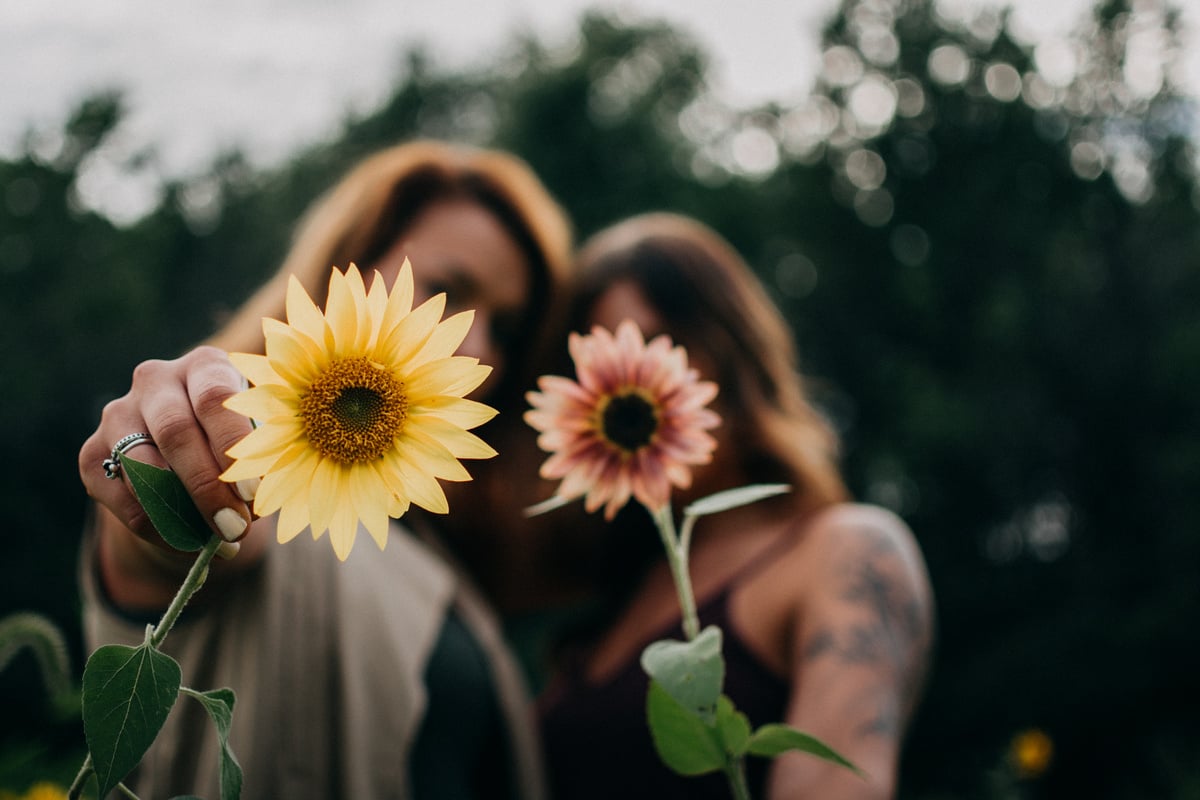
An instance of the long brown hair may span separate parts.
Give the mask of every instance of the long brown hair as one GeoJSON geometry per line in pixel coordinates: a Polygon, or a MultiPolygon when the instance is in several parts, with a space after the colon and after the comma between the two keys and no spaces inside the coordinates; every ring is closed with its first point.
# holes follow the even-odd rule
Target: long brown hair
{"type": "Polygon", "coordinates": [[[570,316],[572,326],[583,333],[589,312],[606,289],[617,281],[632,281],[662,318],[672,338],[693,352],[705,354],[718,373],[709,377],[718,382],[726,423],[734,427],[729,440],[737,448],[742,473],[751,481],[791,483],[800,507],[810,510],[847,499],[848,494],[836,464],[838,440],[830,425],[808,400],[790,327],[744,260],[722,237],[698,221],[674,214],[653,213],[632,217],[592,236],[579,252],[570,316]]]}

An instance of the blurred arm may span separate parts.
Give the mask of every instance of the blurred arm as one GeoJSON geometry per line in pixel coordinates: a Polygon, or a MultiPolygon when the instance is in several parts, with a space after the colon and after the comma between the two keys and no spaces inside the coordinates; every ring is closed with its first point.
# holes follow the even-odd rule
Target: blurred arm
{"type": "Polygon", "coordinates": [[[896,794],[899,756],[904,732],[918,700],[930,654],[933,627],[932,596],[923,560],[907,526],[891,513],[867,506],[843,506],[828,513],[817,524],[812,575],[819,576],[804,593],[796,618],[793,641],[793,691],[786,722],[821,739],[866,772],[866,778],[807,754],[791,753],[781,755],[771,769],[769,798],[821,798],[825,800],[891,798],[896,794]]]}

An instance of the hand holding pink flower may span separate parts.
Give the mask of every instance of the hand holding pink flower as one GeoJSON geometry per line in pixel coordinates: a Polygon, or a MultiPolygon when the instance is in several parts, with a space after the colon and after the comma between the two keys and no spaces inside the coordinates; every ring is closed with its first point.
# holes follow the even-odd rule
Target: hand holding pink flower
{"type": "Polygon", "coordinates": [[[806,752],[858,772],[850,762],[814,737],[784,725],[769,724],[752,731],[749,721],[722,692],[725,672],[720,628],[710,625],[701,631],[688,563],[691,534],[697,519],[790,490],[785,484],[757,484],[720,492],[688,504],[677,532],[670,500],[671,488],[690,488],[692,467],[709,463],[717,443],[708,431],[720,424],[720,417],[706,406],[717,395],[717,384],[700,380],[697,371],[688,367],[686,351],[663,334],[646,343],[638,326],[628,318],[619,324],[615,336],[598,326],[587,337],[572,333],[568,342],[579,382],[557,376],[544,376],[537,382],[541,391],[529,392],[525,420],[539,432],[538,444],[551,454],[539,470],[546,479],[562,478],[554,497],[527,512],[541,513],[583,496],[587,512],[603,507],[609,521],[632,497],[647,509],[661,538],[679,601],[685,641],[663,640],[652,643],[642,652],[641,663],[650,678],[647,700],[647,720],[657,752],[665,764],[683,776],[723,770],[736,800],[749,800],[744,765],[746,756],[773,757],[790,749],[806,752]]]}

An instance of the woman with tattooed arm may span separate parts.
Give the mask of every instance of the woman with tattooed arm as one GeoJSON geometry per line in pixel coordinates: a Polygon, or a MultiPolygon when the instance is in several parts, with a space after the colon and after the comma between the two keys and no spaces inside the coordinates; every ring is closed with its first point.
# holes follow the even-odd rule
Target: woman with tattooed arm
{"type": "MultiPolygon", "coordinates": [[[[691,573],[702,626],[716,624],[724,630],[725,691],[754,726],[783,721],[823,740],[863,769],[866,779],[822,760],[794,752],[770,761],[750,757],[747,764],[751,794],[759,798],[885,798],[895,796],[903,733],[918,700],[932,640],[932,596],[923,560],[911,532],[897,516],[881,508],[851,502],[835,465],[836,437],[809,401],[798,373],[791,331],[743,260],[716,234],[693,220],[656,213],[628,220],[594,236],[580,254],[570,327],[584,334],[597,325],[612,331],[626,318],[635,321],[648,339],[663,332],[688,350],[689,364],[720,387],[712,408],[722,417],[713,462],[694,471],[691,489],[674,495],[676,510],[705,494],[753,483],[790,483],[791,493],[700,519],[691,546],[691,573]]],[[[680,614],[671,578],[648,514],[630,504],[605,536],[606,558],[620,572],[607,576],[610,611],[590,633],[577,636],[564,648],[561,667],[540,701],[554,795],[566,798],[658,797],[729,797],[723,775],[684,779],[658,762],[645,721],[647,678],[638,660],[647,643],[680,634],[680,614]]]]}

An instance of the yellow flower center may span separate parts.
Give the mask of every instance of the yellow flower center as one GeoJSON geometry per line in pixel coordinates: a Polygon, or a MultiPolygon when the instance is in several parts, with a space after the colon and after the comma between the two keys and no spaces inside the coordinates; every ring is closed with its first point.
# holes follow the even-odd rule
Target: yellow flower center
{"type": "Polygon", "coordinates": [[[599,431],[603,438],[619,449],[631,453],[651,443],[659,425],[659,408],[643,390],[632,388],[619,393],[603,397],[597,407],[599,422],[599,431]]]}
{"type": "Polygon", "coordinates": [[[406,419],[408,406],[404,385],[388,371],[363,356],[334,361],[314,382],[299,404],[305,432],[312,446],[323,456],[342,464],[361,463],[381,458],[392,446],[406,419]]]}

